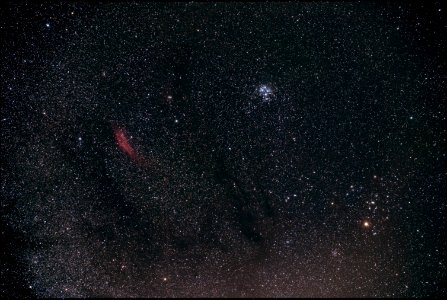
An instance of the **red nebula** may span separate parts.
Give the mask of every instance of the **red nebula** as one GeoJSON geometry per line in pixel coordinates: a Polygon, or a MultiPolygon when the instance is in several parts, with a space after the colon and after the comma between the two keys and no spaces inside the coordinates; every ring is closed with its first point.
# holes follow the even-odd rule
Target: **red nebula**
{"type": "Polygon", "coordinates": [[[120,150],[127,155],[138,165],[142,167],[156,167],[158,164],[156,160],[146,158],[140,153],[134,147],[129,140],[128,135],[125,129],[121,127],[114,125],[113,127],[115,139],[120,150]]]}
{"type": "Polygon", "coordinates": [[[124,128],[118,127],[114,127],[114,131],[115,139],[120,150],[124,152],[126,154],[135,162],[139,165],[142,166],[149,166],[152,162],[148,160],[139,153],[137,151],[131,144],[128,139],[128,135],[124,128]]]}
{"type": "Polygon", "coordinates": [[[123,128],[118,127],[114,129],[115,138],[119,148],[131,158],[132,160],[136,160],[139,156],[135,149],[132,146],[129,142],[126,132],[123,128]]]}

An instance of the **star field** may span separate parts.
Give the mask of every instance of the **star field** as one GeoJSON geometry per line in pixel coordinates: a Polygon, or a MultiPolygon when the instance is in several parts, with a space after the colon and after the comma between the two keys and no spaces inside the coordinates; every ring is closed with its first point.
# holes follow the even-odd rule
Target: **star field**
{"type": "Polygon", "coordinates": [[[0,7],[1,53],[1,234],[1,296],[16,297],[418,297],[446,295],[446,115],[445,12],[438,1],[424,5],[361,3],[143,3],[63,4],[27,2],[0,7]]]}

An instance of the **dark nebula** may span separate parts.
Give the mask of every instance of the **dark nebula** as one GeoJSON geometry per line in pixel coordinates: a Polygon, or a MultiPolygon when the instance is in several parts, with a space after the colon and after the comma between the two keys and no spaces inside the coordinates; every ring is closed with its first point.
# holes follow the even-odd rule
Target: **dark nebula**
{"type": "Polygon", "coordinates": [[[444,8],[438,1],[422,4],[380,4],[372,2],[288,3],[98,3],[19,2],[0,7],[1,54],[1,297],[411,297],[446,296],[446,21],[444,8]]]}

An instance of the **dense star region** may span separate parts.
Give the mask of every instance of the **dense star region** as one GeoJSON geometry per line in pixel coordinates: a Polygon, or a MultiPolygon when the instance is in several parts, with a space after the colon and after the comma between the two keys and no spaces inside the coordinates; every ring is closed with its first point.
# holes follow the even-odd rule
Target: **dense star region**
{"type": "Polygon", "coordinates": [[[371,2],[287,3],[52,3],[12,2],[0,8],[1,52],[1,295],[5,297],[342,297],[401,297],[446,296],[446,75],[445,12],[438,2],[423,4],[379,4],[371,2]]]}

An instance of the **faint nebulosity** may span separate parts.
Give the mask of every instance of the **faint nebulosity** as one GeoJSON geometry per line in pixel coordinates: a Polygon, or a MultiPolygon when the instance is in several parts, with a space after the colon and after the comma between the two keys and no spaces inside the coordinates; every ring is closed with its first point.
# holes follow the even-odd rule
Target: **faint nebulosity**
{"type": "Polygon", "coordinates": [[[372,2],[286,3],[41,3],[23,2],[0,7],[1,61],[1,296],[19,297],[292,297],[409,297],[446,296],[446,75],[445,12],[439,2],[420,4],[380,4],[372,2]]]}

